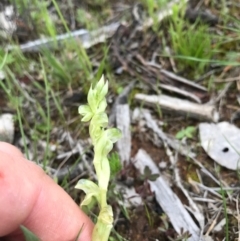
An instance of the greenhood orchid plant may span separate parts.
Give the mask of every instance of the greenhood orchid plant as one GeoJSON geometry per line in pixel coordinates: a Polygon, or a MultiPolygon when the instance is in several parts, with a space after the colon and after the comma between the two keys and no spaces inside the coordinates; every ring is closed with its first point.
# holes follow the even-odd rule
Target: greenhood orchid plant
{"type": "Polygon", "coordinates": [[[107,193],[110,176],[110,167],[108,158],[108,154],[112,149],[114,144],[121,136],[120,130],[113,128],[107,129],[108,123],[108,117],[105,111],[107,106],[107,102],[105,97],[108,91],[108,82],[104,83],[104,79],[103,75],[94,88],[91,86],[87,96],[88,105],[83,105],[79,107],[79,113],[83,116],[82,121],[86,122],[90,121],[90,125],[89,130],[94,148],[94,157],[93,162],[97,176],[98,181],[98,185],[89,180],[83,179],[79,180],[75,188],[83,190],[86,194],[86,195],[80,206],[89,205],[95,200],[97,200],[100,210],[100,212],[93,233],[92,241],[107,241],[113,225],[113,214],[112,207],[107,204],[107,193]]]}

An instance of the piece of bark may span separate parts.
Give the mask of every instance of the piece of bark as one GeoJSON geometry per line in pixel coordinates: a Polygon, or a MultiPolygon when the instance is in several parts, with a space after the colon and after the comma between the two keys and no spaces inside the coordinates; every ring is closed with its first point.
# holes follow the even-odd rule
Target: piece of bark
{"type": "MultiPolygon", "coordinates": [[[[120,25],[119,21],[106,26],[104,26],[96,30],[94,30],[90,32],[88,30],[84,29],[77,30],[70,33],[60,34],[62,35],[57,35],[56,38],[48,38],[40,39],[23,44],[19,46],[22,51],[25,52],[38,52],[44,49],[52,49],[56,47],[59,48],[66,41],[68,41],[74,38],[79,42],[83,48],[87,49],[99,43],[105,42],[106,40],[112,36],[120,25]]],[[[15,46],[8,46],[6,49],[11,50],[15,48],[15,46]]]]}
{"type": "MultiPolygon", "coordinates": [[[[171,223],[178,234],[182,234],[182,230],[185,232],[189,232],[192,236],[188,238],[188,241],[205,241],[201,236],[201,231],[191,217],[180,200],[171,189],[167,183],[161,175],[154,181],[148,181],[150,185],[151,191],[155,193],[156,199],[159,204],[169,218],[171,223]]],[[[133,163],[138,170],[143,174],[146,166],[150,168],[151,172],[154,174],[160,174],[160,172],[156,165],[150,157],[144,150],[140,149],[134,158],[133,163]]]]}
{"type": "Polygon", "coordinates": [[[134,87],[135,85],[135,81],[133,81],[129,83],[117,97],[115,100],[113,105],[111,111],[109,118],[109,126],[115,126],[116,124],[116,118],[117,110],[117,106],[121,104],[126,104],[128,99],[128,97],[130,93],[134,87]]]}
{"type": "Polygon", "coordinates": [[[130,115],[130,109],[128,104],[120,104],[116,106],[116,120],[117,128],[121,130],[122,134],[122,138],[116,143],[116,147],[117,147],[121,162],[122,162],[123,165],[125,161],[127,165],[129,163],[131,154],[131,133],[130,126],[131,122],[130,115]]]}
{"type": "Polygon", "coordinates": [[[219,120],[219,114],[216,109],[215,106],[211,105],[203,105],[195,103],[189,101],[176,98],[165,95],[155,95],[136,94],[135,99],[139,101],[143,101],[146,104],[154,107],[158,105],[159,105],[162,110],[170,111],[171,113],[175,112],[177,114],[183,114],[189,117],[191,117],[200,120],[207,120],[211,121],[216,122],[219,120]]]}

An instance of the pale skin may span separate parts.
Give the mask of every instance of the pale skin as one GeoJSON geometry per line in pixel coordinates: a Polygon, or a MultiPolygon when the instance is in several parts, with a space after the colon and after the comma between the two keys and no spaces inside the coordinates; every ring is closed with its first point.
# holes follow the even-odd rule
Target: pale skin
{"type": "Polygon", "coordinates": [[[23,225],[29,229],[39,237],[43,241],[75,241],[80,230],[82,230],[78,241],[91,241],[91,236],[94,226],[90,219],[81,211],[79,207],[63,189],[54,182],[51,178],[47,176],[41,168],[37,166],[34,162],[26,160],[21,152],[13,146],[4,142],[0,142],[0,227],[0,240],[15,241],[20,241],[24,240],[19,229],[19,225],[23,225]]]}

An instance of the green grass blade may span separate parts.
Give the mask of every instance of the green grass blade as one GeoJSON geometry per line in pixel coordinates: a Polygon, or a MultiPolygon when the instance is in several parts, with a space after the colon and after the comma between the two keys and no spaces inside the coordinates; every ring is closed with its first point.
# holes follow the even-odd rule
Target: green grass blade
{"type": "Polygon", "coordinates": [[[40,241],[40,239],[38,237],[25,227],[21,225],[20,228],[22,231],[25,238],[25,241],[40,241]]]}

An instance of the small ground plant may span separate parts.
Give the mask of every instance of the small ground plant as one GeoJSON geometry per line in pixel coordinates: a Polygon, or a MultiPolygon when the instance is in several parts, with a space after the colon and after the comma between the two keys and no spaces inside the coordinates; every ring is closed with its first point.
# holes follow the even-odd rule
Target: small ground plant
{"type": "Polygon", "coordinates": [[[178,6],[174,6],[173,9],[172,23],[170,26],[169,34],[171,39],[172,47],[174,51],[177,56],[180,68],[184,68],[189,67],[192,69],[197,69],[197,73],[203,73],[204,69],[213,55],[212,45],[212,41],[211,36],[208,31],[208,26],[200,23],[199,21],[193,24],[186,23],[184,19],[184,15],[178,6]]]}
{"type": "Polygon", "coordinates": [[[100,80],[96,85],[95,88],[91,87],[88,93],[88,105],[83,105],[79,107],[79,113],[83,116],[82,121],[86,122],[90,121],[90,125],[89,130],[94,148],[94,153],[95,153],[93,162],[96,172],[98,181],[98,185],[91,181],[90,180],[82,179],[77,183],[76,188],[83,190],[86,194],[81,206],[86,206],[90,207],[93,202],[97,201],[100,211],[93,233],[92,241],[107,241],[111,232],[113,220],[113,214],[112,207],[107,202],[107,193],[110,176],[110,167],[108,158],[108,154],[112,149],[114,144],[121,136],[120,130],[113,128],[107,129],[108,123],[108,117],[105,111],[107,104],[105,97],[108,91],[108,82],[104,83],[104,77],[102,76],[100,80]]]}

